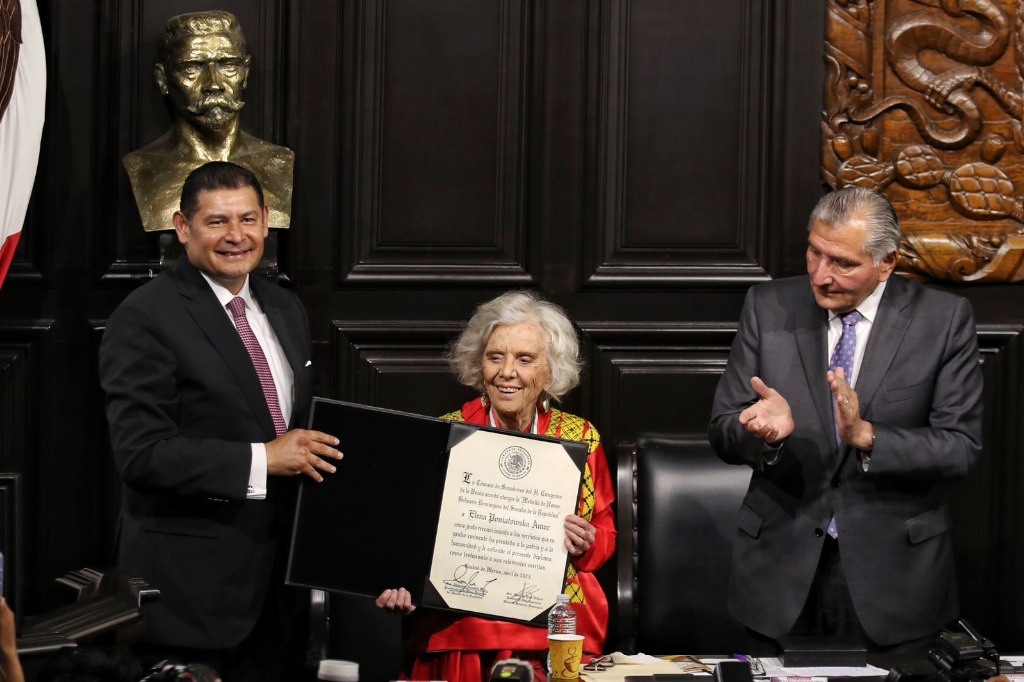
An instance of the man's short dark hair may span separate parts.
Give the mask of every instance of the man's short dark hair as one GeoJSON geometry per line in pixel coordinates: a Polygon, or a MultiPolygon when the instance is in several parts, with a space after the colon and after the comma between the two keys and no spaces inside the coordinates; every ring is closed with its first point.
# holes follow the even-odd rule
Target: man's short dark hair
{"type": "Polygon", "coordinates": [[[182,188],[180,203],[180,210],[189,221],[198,209],[199,202],[198,196],[201,191],[212,191],[222,189],[240,189],[246,187],[252,187],[256,193],[260,209],[264,208],[264,195],[258,179],[251,171],[234,163],[222,161],[211,161],[193,170],[187,177],[182,188]]]}

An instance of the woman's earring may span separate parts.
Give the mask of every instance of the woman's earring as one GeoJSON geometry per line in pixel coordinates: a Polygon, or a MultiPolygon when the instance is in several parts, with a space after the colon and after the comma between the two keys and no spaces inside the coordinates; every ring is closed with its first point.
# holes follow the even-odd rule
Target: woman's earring
{"type": "Polygon", "coordinates": [[[486,407],[489,405],[489,401],[488,397],[486,393],[482,394],[480,399],[482,406],[486,407]]]}
{"type": "Polygon", "coordinates": [[[540,406],[543,413],[546,413],[550,411],[550,397],[546,397],[542,399],[540,406]]]}

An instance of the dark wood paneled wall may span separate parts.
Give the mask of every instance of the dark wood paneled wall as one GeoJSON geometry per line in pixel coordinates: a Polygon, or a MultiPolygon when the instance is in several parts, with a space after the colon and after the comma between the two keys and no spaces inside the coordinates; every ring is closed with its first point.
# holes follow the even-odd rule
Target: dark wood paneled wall
{"type": "MultiPolygon", "coordinates": [[[[299,291],[311,315],[321,395],[429,414],[446,412],[468,397],[440,359],[445,345],[477,304],[510,287],[537,288],[565,306],[578,324],[588,365],[582,385],[565,404],[598,424],[612,460],[646,431],[700,437],[705,433],[711,395],[726,360],[744,292],[754,281],[802,272],[806,214],[823,190],[818,170],[825,4],[818,0],[292,0],[223,0],[216,5],[238,14],[255,56],[244,118],[246,130],[296,150],[292,229],[276,235],[281,275],[299,291]]],[[[35,195],[15,267],[0,295],[0,472],[0,537],[12,550],[10,594],[21,614],[36,613],[59,601],[51,580],[68,569],[109,563],[117,502],[94,354],[106,320],[121,298],[160,269],[159,237],[142,231],[119,158],[159,135],[170,121],[151,81],[157,31],[169,16],[209,6],[183,0],[39,0],[50,57],[47,126],[35,195]]],[[[1021,292],[1011,285],[960,289],[976,306],[986,379],[985,457],[956,498],[957,547],[965,615],[1005,650],[1024,649],[1017,567],[1024,559],[1021,445],[1021,292]]],[[[614,602],[614,570],[603,573],[614,602]]]]}

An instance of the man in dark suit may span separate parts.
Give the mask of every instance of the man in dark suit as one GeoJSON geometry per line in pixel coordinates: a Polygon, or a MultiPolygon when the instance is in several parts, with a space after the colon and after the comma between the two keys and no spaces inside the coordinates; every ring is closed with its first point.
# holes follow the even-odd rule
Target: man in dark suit
{"type": "Polygon", "coordinates": [[[305,311],[295,295],[249,273],[259,264],[268,232],[266,207],[257,177],[233,163],[211,162],[193,171],[185,181],[174,225],[185,252],[176,267],[130,294],[111,316],[100,349],[100,370],[115,461],[124,482],[118,564],[126,573],[144,578],[162,593],[159,600],[144,610],[150,649],[215,666],[227,681],[278,679],[291,599],[282,582],[282,564],[297,478],[303,474],[319,482],[341,456],[336,436],[294,427],[305,423],[313,392],[310,339],[305,311]]]}
{"type": "Polygon", "coordinates": [[[902,236],[894,210],[884,196],[861,188],[844,188],[824,196],[811,214],[806,256],[808,275],[762,283],[749,290],[727,367],[716,389],[709,432],[712,447],[725,462],[749,465],[755,470],[740,512],[729,595],[730,611],[759,642],[800,635],[857,637],[872,653],[926,650],[942,627],[958,614],[947,490],[948,482],[965,477],[980,451],[982,381],[973,315],[967,301],[893,275],[902,236]]]}

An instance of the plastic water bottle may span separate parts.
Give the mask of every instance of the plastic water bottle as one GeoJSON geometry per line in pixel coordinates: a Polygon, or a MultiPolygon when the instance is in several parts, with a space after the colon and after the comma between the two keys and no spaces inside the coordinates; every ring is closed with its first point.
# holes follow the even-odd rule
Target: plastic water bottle
{"type": "MultiPolygon", "coordinates": [[[[571,604],[569,595],[562,593],[557,595],[555,604],[548,613],[548,634],[577,634],[577,616],[571,604]]],[[[549,680],[552,674],[550,651],[547,657],[547,667],[549,680]]]]}

